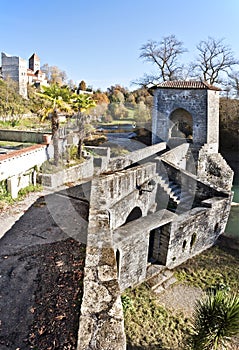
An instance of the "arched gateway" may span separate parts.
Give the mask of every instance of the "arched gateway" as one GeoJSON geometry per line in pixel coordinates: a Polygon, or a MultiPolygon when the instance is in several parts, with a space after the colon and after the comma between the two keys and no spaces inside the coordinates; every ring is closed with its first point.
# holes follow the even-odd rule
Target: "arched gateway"
{"type": "Polygon", "coordinates": [[[171,122],[169,133],[169,137],[177,137],[186,139],[191,140],[193,139],[193,119],[190,113],[184,109],[182,108],[178,108],[172,112],[169,118],[171,122]]]}
{"type": "Polygon", "coordinates": [[[219,122],[219,88],[210,85],[205,82],[191,81],[169,81],[158,85],[154,91],[154,103],[152,129],[152,142],[157,143],[161,141],[169,142],[172,138],[185,139],[193,139],[194,146],[199,148],[206,144],[210,144],[214,151],[218,152],[219,122]]]}

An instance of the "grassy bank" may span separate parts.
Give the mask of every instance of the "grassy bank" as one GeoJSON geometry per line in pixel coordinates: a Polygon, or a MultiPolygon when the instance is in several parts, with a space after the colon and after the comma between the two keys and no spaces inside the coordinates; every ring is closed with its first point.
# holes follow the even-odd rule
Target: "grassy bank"
{"type": "MultiPolygon", "coordinates": [[[[159,302],[159,297],[155,294],[145,284],[135,289],[128,289],[123,296],[123,303],[125,311],[125,327],[127,336],[128,350],[154,350],[158,349],[167,350],[184,350],[187,342],[187,338],[191,331],[191,321],[190,317],[186,317],[183,313],[165,309],[159,302]]],[[[237,250],[215,246],[206,251],[183,264],[175,269],[175,275],[178,279],[178,283],[188,285],[195,287],[199,287],[203,290],[214,287],[224,287],[234,292],[238,292],[239,286],[238,275],[239,253],[237,250]]]]}

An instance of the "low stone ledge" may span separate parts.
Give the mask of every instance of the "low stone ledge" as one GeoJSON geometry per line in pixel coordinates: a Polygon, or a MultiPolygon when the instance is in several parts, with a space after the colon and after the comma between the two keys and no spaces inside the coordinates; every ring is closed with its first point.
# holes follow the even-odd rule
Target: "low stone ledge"
{"type": "Polygon", "coordinates": [[[162,142],[157,144],[143,148],[144,149],[137,150],[128,154],[123,157],[117,157],[116,159],[112,159],[110,160],[107,168],[104,173],[109,173],[122,170],[131,165],[137,163],[150,157],[166,149],[166,142],[162,142]]]}
{"type": "Polygon", "coordinates": [[[42,174],[42,185],[46,187],[52,188],[56,188],[63,185],[65,183],[70,182],[74,182],[78,180],[88,179],[92,177],[94,172],[93,159],[92,157],[88,158],[84,163],[73,166],[67,169],[64,169],[56,173],[50,174],[42,174]]]}

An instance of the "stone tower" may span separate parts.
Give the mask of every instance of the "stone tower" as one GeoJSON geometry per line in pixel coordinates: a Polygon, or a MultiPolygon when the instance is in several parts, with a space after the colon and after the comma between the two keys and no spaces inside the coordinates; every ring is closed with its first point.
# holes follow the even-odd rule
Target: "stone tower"
{"type": "Polygon", "coordinates": [[[6,54],[2,52],[1,56],[2,62],[2,76],[5,81],[9,78],[13,80],[18,83],[19,94],[26,98],[27,98],[27,80],[28,82],[27,73],[27,61],[18,56],[11,56],[6,54]]]}
{"type": "Polygon", "coordinates": [[[218,152],[219,134],[219,93],[220,89],[205,82],[191,81],[168,81],[158,85],[154,92],[154,105],[152,127],[153,137],[152,142],[156,143],[160,141],[167,141],[170,147],[174,147],[184,142],[190,142],[193,146],[193,148],[199,150],[205,144],[209,145],[213,152],[218,152]]]}
{"type": "Polygon", "coordinates": [[[34,73],[39,70],[40,70],[40,59],[36,53],[32,53],[34,54],[29,58],[29,69],[31,69],[34,73]]]}

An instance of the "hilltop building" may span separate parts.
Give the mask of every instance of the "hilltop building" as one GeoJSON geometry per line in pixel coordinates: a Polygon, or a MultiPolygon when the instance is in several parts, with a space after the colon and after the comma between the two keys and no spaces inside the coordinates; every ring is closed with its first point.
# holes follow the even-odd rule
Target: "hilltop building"
{"type": "Polygon", "coordinates": [[[27,85],[29,84],[37,86],[46,85],[48,84],[44,73],[40,69],[40,60],[36,53],[31,56],[28,61],[18,56],[12,56],[2,52],[1,57],[2,62],[1,73],[2,79],[6,80],[10,78],[11,79],[18,83],[19,94],[26,98],[27,98],[27,85]]]}

